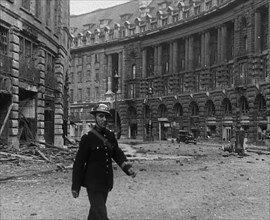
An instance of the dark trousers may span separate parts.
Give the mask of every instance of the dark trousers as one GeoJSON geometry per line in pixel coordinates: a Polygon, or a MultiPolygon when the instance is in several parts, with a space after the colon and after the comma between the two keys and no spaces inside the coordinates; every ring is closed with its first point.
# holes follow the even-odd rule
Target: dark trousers
{"type": "Polygon", "coordinates": [[[87,190],[88,197],[90,202],[90,208],[88,218],[87,220],[108,220],[107,213],[106,203],[108,194],[108,192],[100,191],[95,191],[87,190]]]}

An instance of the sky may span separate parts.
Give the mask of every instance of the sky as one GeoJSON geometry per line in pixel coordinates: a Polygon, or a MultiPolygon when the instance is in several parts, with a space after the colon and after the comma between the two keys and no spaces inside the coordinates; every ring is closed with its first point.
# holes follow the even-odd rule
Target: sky
{"type": "Polygon", "coordinates": [[[96,9],[105,8],[111,7],[117,5],[122,4],[129,1],[130,0],[70,0],[70,11],[71,15],[76,15],[90,12],[96,10],[96,9]]]}

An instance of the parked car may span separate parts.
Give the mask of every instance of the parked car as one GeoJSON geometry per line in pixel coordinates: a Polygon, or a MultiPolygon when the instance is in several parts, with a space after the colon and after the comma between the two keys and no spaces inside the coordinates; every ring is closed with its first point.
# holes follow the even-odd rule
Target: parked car
{"type": "Polygon", "coordinates": [[[178,132],[178,136],[176,140],[177,142],[178,143],[183,142],[187,144],[190,143],[197,144],[197,140],[196,139],[192,133],[186,130],[179,130],[178,132]]]}

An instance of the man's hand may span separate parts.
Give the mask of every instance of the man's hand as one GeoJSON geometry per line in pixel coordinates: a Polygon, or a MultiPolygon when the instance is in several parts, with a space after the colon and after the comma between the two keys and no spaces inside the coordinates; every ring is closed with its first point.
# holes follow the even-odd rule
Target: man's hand
{"type": "Polygon", "coordinates": [[[134,171],[132,167],[128,169],[128,171],[131,177],[132,175],[133,179],[136,175],[136,172],[134,171]]]}
{"type": "Polygon", "coordinates": [[[79,196],[79,191],[73,190],[72,189],[72,194],[74,198],[80,197],[79,196]]]}

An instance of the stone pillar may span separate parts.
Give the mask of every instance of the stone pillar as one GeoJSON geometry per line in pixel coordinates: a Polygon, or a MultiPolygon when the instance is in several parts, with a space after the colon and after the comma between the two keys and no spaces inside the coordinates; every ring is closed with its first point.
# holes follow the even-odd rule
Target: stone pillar
{"type": "Polygon", "coordinates": [[[255,52],[259,53],[261,50],[261,16],[260,12],[256,11],[258,12],[255,12],[255,52]]]}
{"type": "Polygon", "coordinates": [[[63,117],[64,113],[63,106],[63,96],[64,76],[64,65],[65,67],[64,61],[65,55],[63,50],[59,49],[58,54],[58,56],[55,63],[55,73],[57,84],[57,91],[55,95],[55,121],[54,125],[55,127],[55,131],[54,144],[57,146],[62,146],[64,145],[63,132],[63,124],[64,122],[63,117]]]}
{"type": "Polygon", "coordinates": [[[37,96],[37,140],[41,142],[45,143],[44,134],[44,126],[45,128],[44,120],[45,96],[45,52],[44,50],[45,44],[40,44],[38,50],[38,55],[37,60],[38,58],[38,63],[37,63],[40,74],[40,79],[37,96]]]}
{"type": "Polygon", "coordinates": [[[10,52],[12,60],[11,69],[12,91],[12,102],[13,106],[9,116],[9,133],[8,144],[13,146],[14,148],[19,149],[19,141],[18,137],[19,125],[19,113],[18,115],[19,107],[19,49],[19,38],[18,33],[19,29],[15,26],[13,26],[10,31],[10,52]]]}
{"type": "Polygon", "coordinates": [[[142,78],[144,79],[146,77],[147,73],[147,61],[146,63],[147,57],[147,50],[144,48],[142,51],[142,78]]]}

